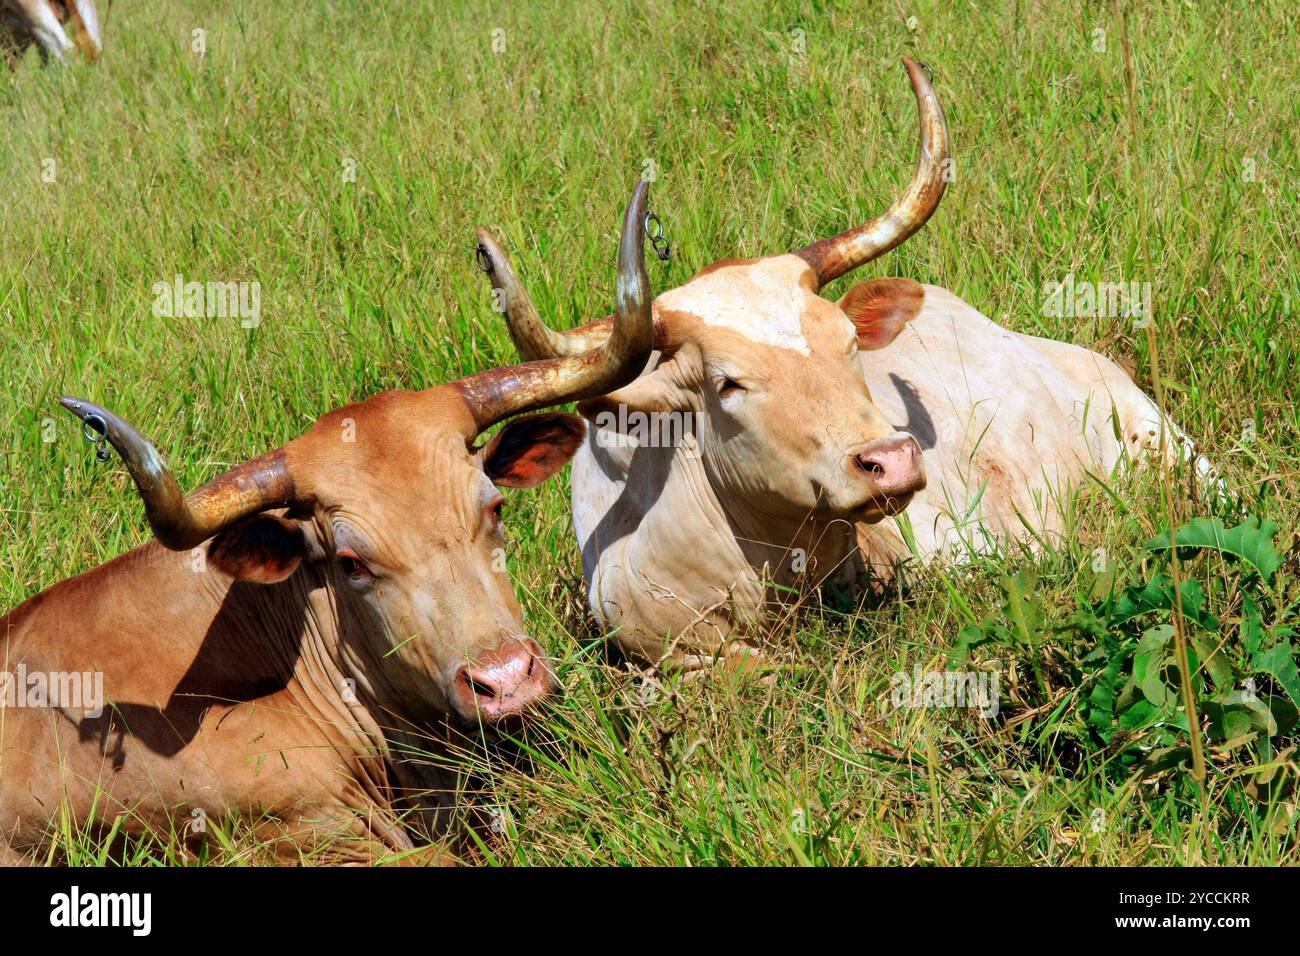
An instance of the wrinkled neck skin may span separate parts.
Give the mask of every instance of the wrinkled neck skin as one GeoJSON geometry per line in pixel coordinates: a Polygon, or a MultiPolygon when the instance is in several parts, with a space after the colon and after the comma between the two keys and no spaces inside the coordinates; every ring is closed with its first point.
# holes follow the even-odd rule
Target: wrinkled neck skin
{"type": "Polygon", "coordinates": [[[427,757],[410,757],[412,746],[424,755],[440,755],[445,728],[383,675],[395,669],[377,667],[358,651],[319,565],[306,562],[280,584],[247,584],[152,542],[86,573],[56,584],[0,619],[0,653],[8,670],[102,674],[102,706],[98,714],[75,707],[6,707],[0,743],[0,845],[43,847],[51,813],[65,810],[80,822],[101,818],[108,806],[128,811],[126,828],[182,827],[199,808],[214,819],[235,809],[266,817],[269,836],[316,847],[321,839],[338,840],[338,860],[361,862],[404,850],[443,833],[444,794],[455,794],[448,773],[435,773],[427,757]]]}
{"type": "MultiPolygon", "coordinates": [[[[245,652],[277,666],[287,661],[295,663],[294,674],[311,687],[328,683],[330,693],[358,699],[351,712],[362,711],[397,724],[427,725],[436,715],[418,700],[411,700],[389,678],[375,652],[359,636],[359,627],[350,619],[354,611],[341,607],[332,588],[317,567],[305,561],[293,575],[279,584],[244,584],[215,571],[201,575],[201,589],[210,603],[213,618],[240,633],[245,652]]],[[[372,719],[358,722],[375,725],[372,719]]]]}
{"type": "MultiPolygon", "coordinates": [[[[445,776],[419,757],[442,752],[449,733],[446,718],[413,693],[413,684],[399,685],[392,676],[402,672],[389,661],[386,668],[372,642],[365,641],[352,602],[341,602],[319,566],[305,561],[292,576],[276,585],[244,584],[215,571],[200,575],[201,590],[228,640],[237,641],[243,667],[263,674],[293,674],[283,690],[292,703],[300,706],[303,718],[326,725],[324,734],[375,804],[400,808],[408,804],[424,810],[447,810],[451,805],[435,795],[452,791],[445,776]],[[430,797],[421,796],[420,791],[434,791],[430,797]]],[[[431,834],[438,829],[437,821],[427,816],[422,825],[431,834]]]]}
{"type": "Polygon", "coordinates": [[[607,447],[594,426],[573,462],[573,517],[583,555],[584,576],[592,609],[624,651],[637,659],[688,671],[709,666],[716,659],[758,649],[766,615],[838,573],[856,571],[856,529],[850,522],[787,518],[755,513],[733,498],[720,494],[692,441],[672,447],[607,447]]]}

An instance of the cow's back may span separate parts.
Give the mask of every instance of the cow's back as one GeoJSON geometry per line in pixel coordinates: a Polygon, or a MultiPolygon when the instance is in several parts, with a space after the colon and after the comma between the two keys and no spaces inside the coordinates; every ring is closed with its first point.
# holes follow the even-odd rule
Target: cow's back
{"type": "Polygon", "coordinates": [[[1150,448],[1161,418],[1154,404],[1112,360],[1082,347],[1018,333],[1000,326],[945,289],[927,285],[921,311],[884,350],[862,353],[862,365],[873,398],[893,423],[915,435],[923,450],[927,484],[900,519],[890,519],[875,532],[892,538],[897,520],[910,522],[923,557],[958,557],[994,549],[1009,539],[1062,532],[1061,506],[1089,473],[1108,480],[1126,460],[1137,459],[1150,448]]]}

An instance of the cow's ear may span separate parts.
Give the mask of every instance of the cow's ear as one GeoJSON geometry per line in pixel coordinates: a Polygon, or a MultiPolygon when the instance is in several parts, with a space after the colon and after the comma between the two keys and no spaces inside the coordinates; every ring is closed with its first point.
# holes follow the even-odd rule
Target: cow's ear
{"type": "Polygon", "coordinates": [[[914,280],[903,278],[884,278],[864,281],[854,286],[837,304],[849,317],[857,329],[859,348],[863,350],[882,349],[894,340],[906,324],[919,313],[924,297],[924,288],[914,280]]]}
{"type": "Polygon", "coordinates": [[[538,485],[557,472],[570,460],[585,437],[585,422],[578,416],[565,413],[543,413],[514,419],[492,438],[481,451],[483,470],[496,486],[503,487],[526,488],[538,485]]]}
{"type": "Polygon", "coordinates": [[[259,515],[220,532],[208,545],[207,560],[221,571],[238,580],[262,584],[272,584],[285,580],[295,572],[308,551],[301,523],[273,515],[259,515]]]}

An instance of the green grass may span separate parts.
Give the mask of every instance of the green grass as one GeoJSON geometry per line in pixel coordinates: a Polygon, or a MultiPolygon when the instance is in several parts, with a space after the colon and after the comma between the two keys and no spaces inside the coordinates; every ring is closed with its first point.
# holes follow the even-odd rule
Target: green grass
{"type": "MultiPolygon", "coordinates": [[[[1150,389],[1148,341],[1124,322],[1047,318],[1040,306],[1044,279],[1152,282],[1169,411],[1221,467],[1248,511],[1279,524],[1284,548],[1300,527],[1296,457],[1300,451],[1297,151],[1300,46],[1290,2],[1128,4],[1136,97],[1130,118],[1121,27],[1112,4],[739,2],[720,9],[687,2],[265,4],[237,2],[116,4],[107,19],[104,62],[58,72],[30,60],[0,80],[0,369],[0,608],[147,540],[143,511],[122,468],[99,466],[56,400],[64,392],[105,403],[156,440],[186,488],[304,431],[318,414],[388,387],[426,387],[515,357],[471,254],[477,225],[498,229],[546,319],[559,328],[610,311],[620,211],[647,158],[658,168],[652,198],[678,251],[670,265],[651,264],[654,286],[667,290],[715,259],[786,251],[874,214],[902,189],[915,160],[915,109],[898,57],[909,52],[930,64],[950,125],[958,176],[925,231],[853,277],[898,274],[945,286],[1009,328],[1073,341],[1135,364],[1150,389]],[[191,279],[260,281],[262,321],[155,318],[151,285],[180,273],[191,279]],[[193,28],[206,30],[207,55],[190,52],[193,28]],[[793,30],[804,30],[806,53],[791,57],[793,30]]],[[[568,691],[527,773],[491,761],[484,801],[506,808],[508,837],[477,855],[504,863],[1295,863],[1294,794],[1260,802],[1213,747],[1206,806],[1182,775],[1116,781],[1100,751],[1070,762],[1024,738],[1034,722],[991,724],[943,711],[890,709],[889,676],[918,662],[940,667],[961,630],[1001,607],[1000,577],[1031,562],[1040,566],[1036,595],[1049,614],[1065,613],[1090,586],[1079,570],[1099,546],[1135,581],[1147,537],[1197,506],[1142,480],[1123,490],[1124,508],[1098,494],[1082,509],[1068,550],[916,576],[906,593],[862,607],[813,607],[773,627],[774,672],[765,682],[716,676],[643,695],[644,677],[606,660],[584,615],[565,481],[510,496],[513,572],[535,634],[561,660],[568,691]]],[[[58,843],[77,862],[102,859],[85,831],[65,822],[58,843]]],[[[181,861],[174,837],[131,849],[135,863],[181,861]]],[[[212,848],[216,863],[246,860],[249,838],[212,848]]],[[[1211,582],[1228,570],[1203,560],[1188,570],[1211,582]]],[[[1278,587],[1294,593],[1294,562],[1278,587]]]]}

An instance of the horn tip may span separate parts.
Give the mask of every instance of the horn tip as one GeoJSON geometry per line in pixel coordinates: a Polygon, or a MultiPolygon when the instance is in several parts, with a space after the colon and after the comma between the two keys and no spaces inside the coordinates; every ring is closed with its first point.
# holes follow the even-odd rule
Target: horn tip
{"type": "Polygon", "coordinates": [[[649,179],[639,178],[627,207],[624,223],[624,239],[638,241],[642,233],[642,222],[648,207],[649,179]]]}
{"type": "Polygon", "coordinates": [[[79,418],[83,419],[98,408],[92,404],[86,401],[69,396],[62,396],[59,400],[60,405],[79,418]]]}
{"type": "Polygon", "coordinates": [[[933,95],[932,85],[934,78],[932,68],[927,64],[907,56],[903,56],[904,64],[914,88],[919,92],[923,90],[926,94],[933,95]]]}
{"type": "Polygon", "coordinates": [[[508,273],[509,268],[499,244],[489,230],[481,226],[477,231],[477,242],[475,248],[475,252],[480,270],[496,281],[498,271],[504,267],[508,273]]]}

